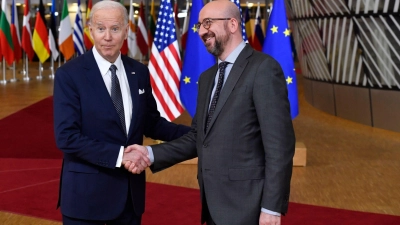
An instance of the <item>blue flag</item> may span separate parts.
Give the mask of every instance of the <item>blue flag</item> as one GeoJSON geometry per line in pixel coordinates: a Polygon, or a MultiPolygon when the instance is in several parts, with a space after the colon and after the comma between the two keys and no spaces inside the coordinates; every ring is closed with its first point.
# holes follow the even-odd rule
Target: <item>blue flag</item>
{"type": "Polygon", "coordinates": [[[181,101],[188,112],[193,117],[196,111],[196,106],[198,91],[198,84],[197,84],[200,74],[212,66],[216,63],[215,57],[208,52],[205,47],[196,30],[195,25],[198,21],[199,12],[203,6],[203,0],[193,0],[192,4],[192,8],[190,14],[188,29],[188,34],[186,46],[186,52],[184,57],[183,66],[180,83],[180,95],[181,101]]]}
{"type": "Polygon", "coordinates": [[[266,37],[263,46],[263,52],[270,55],[279,62],[283,70],[287,85],[288,91],[288,95],[290,104],[291,116],[293,120],[299,113],[297,83],[295,71],[294,62],[292,54],[291,37],[291,32],[288,26],[285,5],[284,1],[280,0],[275,0],[273,6],[271,14],[268,23],[266,31],[266,37]]]}

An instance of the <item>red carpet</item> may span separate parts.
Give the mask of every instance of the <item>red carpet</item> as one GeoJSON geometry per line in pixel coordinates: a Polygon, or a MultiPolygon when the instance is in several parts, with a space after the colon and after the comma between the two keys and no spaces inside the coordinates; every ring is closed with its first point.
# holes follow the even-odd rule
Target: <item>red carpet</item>
{"type": "Polygon", "coordinates": [[[0,158],[30,158],[51,159],[62,158],[62,152],[56,149],[53,126],[53,109],[52,96],[21,110],[1,120],[0,121],[0,143],[3,143],[0,153],[0,158]]]}
{"type": "MultiPolygon", "coordinates": [[[[60,212],[56,208],[59,176],[61,164],[61,152],[55,146],[52,123],[52,98],[48,98],[5,118],[0,121],[0,140],[2,144],[0,152],[0,211],[5,211],[59,221],[61,219],[60,212]]],[[[166,225],[193,225],[200,224],[199,190],[152,183],[148,183],[146,195],[146,211],[143,218],[143,225],[161,224],[166,225]]],[[[381,214],[368,213],[323,207],[294,203],[290,203],[288,216],[283,217],[283,224],[322,225],[400,225],[400,217],[381,214]]]]}

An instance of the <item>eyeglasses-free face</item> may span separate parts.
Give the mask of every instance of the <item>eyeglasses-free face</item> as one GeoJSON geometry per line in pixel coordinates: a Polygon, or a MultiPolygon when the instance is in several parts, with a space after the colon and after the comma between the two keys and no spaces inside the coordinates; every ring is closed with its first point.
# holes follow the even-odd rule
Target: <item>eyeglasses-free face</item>
{"type": "Polygon", "coordinates": [[[200,31],[200,27],[202,24],[204,28],[208,30],[215,19],[216,20],[229,20],[232,18],[204,18],[202,22],[198,22],[195,26],[198,32],[199,29],[200,31]]]}

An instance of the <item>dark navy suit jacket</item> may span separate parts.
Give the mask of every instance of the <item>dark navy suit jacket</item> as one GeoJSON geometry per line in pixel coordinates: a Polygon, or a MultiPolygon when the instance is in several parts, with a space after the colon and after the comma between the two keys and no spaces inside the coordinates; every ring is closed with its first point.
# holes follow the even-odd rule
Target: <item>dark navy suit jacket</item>
{"type": "Polygon", "coordinates": [[[143,143],[143,135],[153,138],[167,141],[172,140],[188,132],[190,127],[173,124],[160,117],[151,89],[149,71],[146,66],[128,57],[121,56],[126,73],[130,89],[132,101],[132,118],[127,138],[124,132],[118,116],[99,70],[92,51],[91,50],[83,55],[68,62],[57,70],[54,83],[54,127],[57,147],[63,152],[64,157],[60,185],[59,205],[63,214],[70,217],[92,220],[108,220],[116,218],[122,211],[127,200],[128,191],[131,191],[135,214],[140,215],[144,212],[145,192],[145,173],[134,175],[121,168],[115,168],[120,147],[143,143]]]}

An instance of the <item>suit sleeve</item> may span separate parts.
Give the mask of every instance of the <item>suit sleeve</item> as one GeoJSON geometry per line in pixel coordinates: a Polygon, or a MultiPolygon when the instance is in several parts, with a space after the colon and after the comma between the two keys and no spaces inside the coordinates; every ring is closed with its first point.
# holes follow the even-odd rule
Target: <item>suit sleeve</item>
{"type": "Polygon", "coordinates": [[[154,163],[150,168],[153,173],[161,171],[183,161],[197,157],[196,143],[197,133],[197,121],[196,116],[193,118],[191,130],[186,134],[177,139],[170,142],[151,146],[153,150],[154,158],[154,163]]]}
{"type": "Polygon", "coordinates": [[[147,113],[144,134],[146,136],[158,140],[171,141],[182,136],[190,131],[190,127],[188,126],[173,123],[168,121],[164,118],[160,116],[155,99],[152,93],[153,93],[152,88],[150,82],[150,77],[149,72],[147,66],[145,69],[147,73],[145,82],[147,87],[145,93],[147,93],[146,108],[147,113]]]}
{"type": "Polygon", "coordinates": [[[53,103],[54,111],[54,128],[57,147],[63,152],[65,156],[84,161],[100,166],[110,168],[115,168],[115,165],[121,145],[94,139],[87,136],[82,133],[82,123],[83,119],[81,111],[81,90],[77,87],[76,82],[65,69],[61,67],[57,70],[54,83],[53,103]]]}
{"type": "Polygon", "coordinates": [[[295,148],[295,137],[290,112],[286,82],[284,78],[283,72],[279,64],[273,59],[269,57],[259,66],[254,82],[253,98],[257,114],[261,129],[262,140],[265,153],[265,181],[261,206],[266,209],[284,214],[287,210],[290,190],[290,183],[292,172],[294,150],[295,148]]]}

